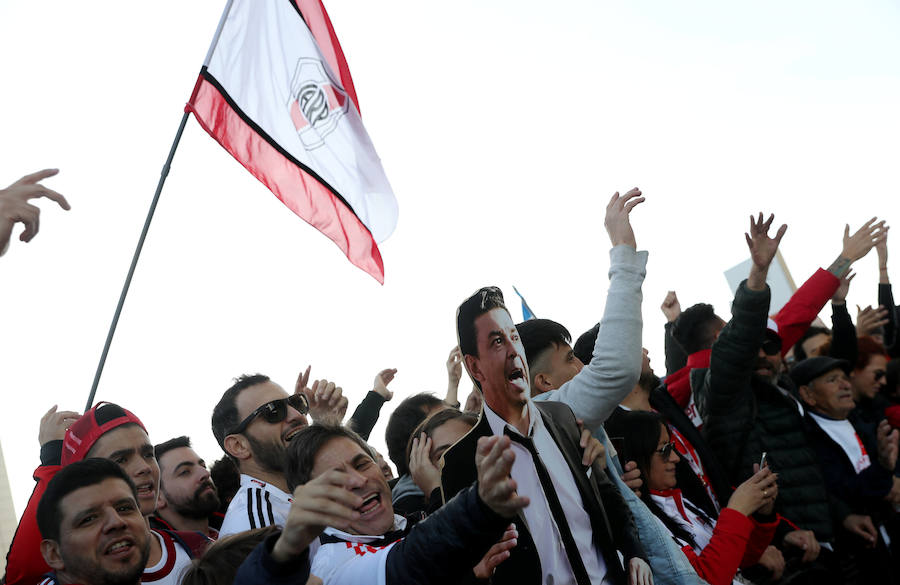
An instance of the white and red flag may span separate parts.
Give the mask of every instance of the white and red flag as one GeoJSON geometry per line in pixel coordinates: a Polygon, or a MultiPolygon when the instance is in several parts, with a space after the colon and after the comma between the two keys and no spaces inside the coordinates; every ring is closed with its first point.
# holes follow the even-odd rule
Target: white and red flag
{"type": "Polygon", "coordinates": [[[354,264],[384,283],[384,266],[377,245],[391,234],[397,222],[397,203],[374,148],[361,121],[357,97],[347,64],[321,0],[230,0],[186,110],[192,112],[202,127],[296,214],[330,238],[354,264]]]}

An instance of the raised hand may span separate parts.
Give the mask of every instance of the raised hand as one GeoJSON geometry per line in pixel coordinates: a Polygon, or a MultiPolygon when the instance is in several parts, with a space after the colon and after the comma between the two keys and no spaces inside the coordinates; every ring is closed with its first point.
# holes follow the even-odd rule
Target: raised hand
{"type": "Polygon", "coordinates": [[[341,470],[330,470],[296,488],[293,493],[293,500],[282,532],[272,549],[272,558],[281,563],[299,556],[324,529],[329,526],[345,531],[361,514],[355,509],[362,505],[363,499],[349,490],[363,486],[366,479],[359,475],[353,476],[341,470]]]}
{"type": "Polygon", "coordinates": [[[392,369],[388,368],[383,370],[376,375],[374,382],[373,391],[382,396],[386,401],[390,401],[393,396],[393,392],[387,389],[387,385],[392,381],[398,370],[394,368],[392,369]]]}
{"type": "Polygon", "coordinates": [[[57,405],[53,405],[42,417],[40,421],[38,438],[40,446],[55,440],[63,440],[67,429],[76,421],[80,418],[80,414],[73,411],[57,411],[57,405]]]}
{"type": "Polygon", "coordinates": [[[510,476],[512,465],[515,459],[515,454],[511,447],[511,440],[505,436],[482,437],[478,440],[476,454],[476,464],[478,480],[478,495],[485,504],[500,516],[507,518],[512,518],[530,503],[529,498],[516,494],[517,484],[510,476]]]}
{"type": "Polygon", "coordinates": [[[487,580],[492,576],[496,567],[510,556],[510,550],[516,546],[518,534],[514,524],[510,524],[507,528],[501,540],[492,546],[479,563],[473,569],[476,578],[482,580],[487,580]]]}
{"type": "Polygon", "coordinates": [[[40,209],[35,205],[27,202],[31,199],[46,197],[54,201],[65,210],[69,210],[70,206],[62,195],[40,184],[39,181],[53,176],[58,173],[58,169],[46,169],[25,176],[13,183],[5,189],[0,190],[0,256],[6,252],[15,223],[22,223],[25,227],[19,239],[24,242],[29,242],[39,232],[39,223],[40,209]]]}
{"type": "Polygon", "coordinates": [[[462,355],[459,346],[455,346],[451,351],[446,362],[446,366],[448,374],[448,380],[451,385],[458,386],[462,375],[462,355]]]}
{"type": "Polygon", "coordinates": [[[763,221],[763,214],[760,212],[757,219],[750,215],[750,229],[749,233],[745,233],[745,238],[751,254],[751,259],[754,266],[764,269],[768,268],[775,256],[779,245],[782,238],[787,229],[787,225],[783,224],[778,230],[773,239],[769,237],[768,232],[774,220],[774,214],[771,214],[767,220],[763,221]]]}
{"type": "Polygon", "coordinates": [[[860,337],[873,334],[877,330],[889,322],[887,317],[888,313],[886,307],[880,306],[876,309],[871,306],[862,309],[857,305],[858,314],[857,315],[857,336],[860,337]]]}
{"type": "Polygon", "coordinates": [[[309,402],[309,413],[314,423],[330,425],[339,425],[343,419],[348,406],[348,399],[342,395],[342,387],[338,387],[332,382],[324,379],[314,381],[312,388],[303,390],[309,402]]]}
{"type": "Polygon", "coordinates": [[[841,256],[853,262],[862,258],[875,246],[887,236],[887,227],[883,220],[879,222],[876,217],[873,217],[851,236],[849,232],[850,228],[849,225],[845,225],[843,240],[843,245],[841,256]]]}
{"type": "Polygon", "coordinates": [[[306,368],[306,370],[300,373],[297,380],[295,384],[294,394],[306,393],[309,389],[307,385],[310,377],[311,365],[306,368]]]}
{"type": "Polygon", "coordinates": [[[668,322],[674,322],[681,313],[681,307],[675,291],[668,291],[666,296],[660,307],[668,322]]]}
{"type": "Polygon", "coordinates": [[[441,472],[432,461],[430,456],[433,443],[431,438],[423,432],[419,437],[414,437],[412,443],[408,465],[409,471],[414,483],[420,488],[427,498],[435,488],[440,487],[441,483],[441,472]]]}
{"type": "Polygon", "coordinates": [[[613,195],[607,206],[604,224],[613,246],[624,244],[636,249],[636,243],[634,233],[630,222],[629,215],[632,209],[645,200],[639,188],[632,188],[623,197],[617,192],[613,195]]]}

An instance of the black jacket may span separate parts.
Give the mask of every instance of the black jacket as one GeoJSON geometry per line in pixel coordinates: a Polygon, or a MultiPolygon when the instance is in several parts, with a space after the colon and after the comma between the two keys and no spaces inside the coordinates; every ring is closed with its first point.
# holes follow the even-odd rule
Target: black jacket
{"type": "MultiPolygon", "coordinates": [[[[555,402],[535,402],[543,422],[554,439],[571,470],[593,528],[594,546],[602,553],[606,566],[608,580],[612,583],[627,583],[626,576],[615,550],[620,550],[627,561],[636,557],[646,560],[646,555],[640,542],[629,510],[613,483],[596,464],[590,477],[586,474],[587,468],[581,464],[582,450],[579,444],[580,433],[571,409],[564,404],[555,402]]],[[[442,487],[445,502],[476,479],[475,456],[478,438],[493,435],[483,411],[477,425],[466,435],[443,454],[442,487]]],[[[510,557],[498,566],[492,579],[492,584],[540,585],[542,574],[539,557],[524,518],[521,514],[515,522],[519,534],[517,546],[512,549],[510,557]]]]}
{"type": "Polygon", "coordinates": [[[867,515],[877,518],[885,512],[884,496],[891,490],[893,483],[893,473],[881,466],[878,460],[875,426],[851,422],[870,458],[870,466],[857,474],[842,448],[827,435],[807,413],[805,419],[805,428],[811,444],[819,456],[829,491],[836,497],[848,506],[853,513],[867,515]]]}
{"type": "MultiPolygon", "coordinates": [[[[795,401],[783,395],[777,387],[755,375],[753,369],[764,339],[771,291],[751,291],[743,282],[738,289],[732,307],[733,316],[713,345],[709,369],[704,373],[703,384],[694,387],[695,402],[704,406],[701,410],[704,421],[703,434],[723,467],[732,485],[737,486],[753,474],[753,463],[758,463],[763,452],[767,452],[767,459],[772,469],[779,474],[779,495],[776,501],[776,511],[801,528],[813,530],[820,542],[833,540],[835,521],[839,526],[847,512],[830,499],[816,453],[806,438],[802,417],[795,401]]],[[[790,384],[784,378],[781,384],[790,384]]]]}

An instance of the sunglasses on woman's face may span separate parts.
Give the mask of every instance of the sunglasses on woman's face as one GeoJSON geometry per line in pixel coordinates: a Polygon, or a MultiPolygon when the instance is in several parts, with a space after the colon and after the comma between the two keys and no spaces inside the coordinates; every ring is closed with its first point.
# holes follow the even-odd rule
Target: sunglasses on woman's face
{"type": "Polygon", "coordinates": [[[877,380],[876,381],[881,379],[885,377],[886,375],[886,371],[882,370],[876,370],[873,372],[874,380],[877,380]]]}
{"type": "Polygon", "coordinates": [[[665,462],[670,458],[672,452],[675,448],[675,442],[670,442],[666,444],[661,448],[656,450],[655,452],[660,454],[665,462]]]}
{"type": "Polygon", "coordinates": [[[262,416],[265,421],[272,424],[279,423],[285,420],[288,406],[293,408],[303,415],[309,413],[309,404],[305,395],[301,394],[295,394],[286,398],[274,400],[266,403],[256,409],[228,434],[240,434],[244,432],[249,424],[258,416],[262,416]]]}

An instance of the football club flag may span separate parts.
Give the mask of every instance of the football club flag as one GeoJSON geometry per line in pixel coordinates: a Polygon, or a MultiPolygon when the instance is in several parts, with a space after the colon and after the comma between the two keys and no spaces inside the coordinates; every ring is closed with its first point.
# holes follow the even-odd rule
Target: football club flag
{"type": "Polygon", "coordinates": [[[377,244],[384,241],[395,228],[398,212],[397,203],[374,148],[360,118],[358,101],[347,63],[321,0],[229,0],[186,110],[193,113],[200,125],[297,215],[329,237],[355,265],[384,283],[384,266],[377,244]]]}
{"type": "Polygon", "coordinates": [[[528,305],[523,296],[516,288],[517,287],[513,286],[513,290],[519,297],[521,301],[521,305],[523,318],[523,322],[537,318],[533,312],[528,305]]]}

